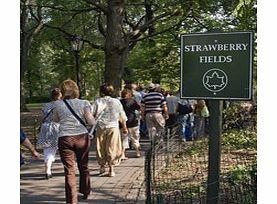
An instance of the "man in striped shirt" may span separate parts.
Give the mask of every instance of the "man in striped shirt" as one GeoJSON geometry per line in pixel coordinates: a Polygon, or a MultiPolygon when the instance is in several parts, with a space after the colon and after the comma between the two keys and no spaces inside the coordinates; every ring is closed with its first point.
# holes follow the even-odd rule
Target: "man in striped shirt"
{"type": "Polygon", "coordinates": [[[168,118],[168,111],[166,103],[166,101],[163,95],[156,90],[156,86],[152,83],[150,83],[148,87],[149,91],[142,99],[141,104],[141,119],[146,121],[146,125],[149,133],[149,136],[151,140],[155,137],[155,141],[156,140],[160,139],[161,135],[164,130],[165,124],[165,120],[169,119],[168,118]]]}

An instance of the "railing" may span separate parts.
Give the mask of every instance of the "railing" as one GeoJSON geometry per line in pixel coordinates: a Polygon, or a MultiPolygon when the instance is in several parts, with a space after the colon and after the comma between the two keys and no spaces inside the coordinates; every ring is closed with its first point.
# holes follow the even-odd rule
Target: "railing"
{"type": "MultiPolygon", "coordinates": [[[[146,186],[146,204],[185,204],[206,203],[207,178],[208,172],[208,139],[204,137],[192,142],[184,142],[179,139],[177,128],[171,131],[167,130],[163,135],[163,137],[158,139],[154,137],[151,147],[146,154],[145,164],[146,186]]],[[[234,151],[226,150],[223,146],[221,156],[221,172],[220,181],[219,203],[237,204],[241,203],[250,204],[256,203],[256,153],[245,151],[234,151]]]]}

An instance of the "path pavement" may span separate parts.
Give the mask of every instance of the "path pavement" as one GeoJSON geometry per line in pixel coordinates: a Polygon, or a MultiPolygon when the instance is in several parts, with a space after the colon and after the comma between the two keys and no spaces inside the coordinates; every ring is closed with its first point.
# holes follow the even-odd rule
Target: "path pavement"
{"type": "MultiPolygon", "coordinates": [[[[122,161],[120,165],[115,168],[116,177],[108,177],[107,175],[99,176],[99,167],[96,161],[95,154],[95,146],[93,141],[89,157],[90,160],[89,165],[91,172],[92,193],[87,201],[82,201],[79,198],[79,204],[85,203],[102,204],[145,204],[144,167],[145,158],[144,157],[145,152],[149,147],[149,142],[146,140],[141,140],[142,150],[142,158],[135,158],[135,150],[127,150],[126,153],[129,158],[130,159],[122,161]]],[[[53,165],[53,177],[48,180],[44,179],[44,165],[43,160],[32,160],[21,168],[20,189],[20,204],[36,204],[51,203],[56,204],[65,203],[64,174],[62,165],[58,153],[56,161],[53,165]]],[[[76,170],[77,180],[78,178],[78,171],[76,170]]]]}

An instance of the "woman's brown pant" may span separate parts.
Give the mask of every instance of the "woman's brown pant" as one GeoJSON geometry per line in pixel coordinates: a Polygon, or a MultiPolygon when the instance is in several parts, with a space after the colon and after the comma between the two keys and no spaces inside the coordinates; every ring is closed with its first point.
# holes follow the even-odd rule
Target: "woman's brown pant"
{"type": "Polygon", "coordinates": [[[77,194],[77,189],[75,171],[75,158],[77,159],[77,163],[79,171],[79,192],[85,195],[90,194],[90,174],[88,166],[88,158],[89,152],[90,142],[89,138],[87,134],[80,134],[82,135],[70,136],[65,136],[59,137],[58,144],[59,151],[62,163],[64,164],[65,179],[66,203],[74,204],[78,203],[77,194]]]}

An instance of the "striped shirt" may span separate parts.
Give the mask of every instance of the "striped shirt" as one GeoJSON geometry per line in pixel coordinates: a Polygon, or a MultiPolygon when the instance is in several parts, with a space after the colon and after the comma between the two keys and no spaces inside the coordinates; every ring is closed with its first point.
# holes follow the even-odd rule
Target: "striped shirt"
{"type": "Polygon", "coordinates": [[[161,93],[155,92],[150,92],[145,95],[144,96],[141,102],[141,105],[145,107],[145,114],[152,112],[162,112],[162,106],[165,105],[166,105],[166,101],[164,97],[161,93]]]}

